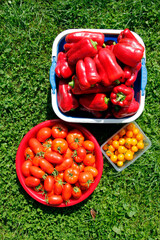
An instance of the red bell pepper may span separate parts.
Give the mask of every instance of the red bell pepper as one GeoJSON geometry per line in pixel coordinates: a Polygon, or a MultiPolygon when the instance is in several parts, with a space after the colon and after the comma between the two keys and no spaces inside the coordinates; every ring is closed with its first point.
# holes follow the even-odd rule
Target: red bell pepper
{"type": "MultiPolygon", "coordinates": [[[[102,48],[99,52],[98,54],[98,58],[102,66],[105,71],[106,75],[108,76],[108,80],[113,83],[114,81],[123,79],[124,77],[124,73],[122,69],[118,63],[117,62],[115,56],[111,50],[106,48],[102,48]]],[[[106,79],[106,84],[107,86],[108,82],[106,79]]],[[[103,82],[105,82],[105,77],[104,80],[103,82]]],[[[115,44],[114,48],[116,46],[115,44]]]]}
{"type": "Polygon", "coordinates": [[[63,47],[65,51],[66,52],[71,49],[74,45],[76,43],[65,43],[63,47]]]}
{"type": "Polygon", "coordinates": [[[118,42],[123,38],[129,38],[137,41],[136,37],[135,37],[131,31],[127,28],[125,29],[118,35],[117,42],[118,42]]]}
{"type": "Polygon", "coordinates": [[[91,39],[87,38],[83,38],[83,39],[73,45],[73,47],[71,47],[69,51],[67,51],[66,55],[68,59],[68,63],[72,65],[75,65],[81,58],[81,60],[85,58],[86,57],[94,57],[97,53],[97,43],[95,42],[91,39]]]}
{"type": "Polygon", "coordinates": [[[115,118],[122,118],[134,115],[138,110],[139,108],[139,103],[134,99],[136,98],[134,98],[130,105],[127,107],[114,106],[112,109],[112,112],[115,118]]]}
{"type": "Polygon", "coordinates": [[[69,82],[69,86],[73,87],[72,88],[72,93],[76,95],[88,94],[95,93],[111,92],[112,91],[114,86],[113,85],[107,86],[109,87],[104,86],[100,83],[97,83],[89,88],[90,89],[83,90],[80,88],[79,83],[79,82],[76,75],[75,74],[72,78],[72,81],[69,82]]]}
{"type": "Polygon", "coordinates": [[[67,60],[66,55],[64,52],[59,52],[56,66],[55,71],[56,75],[60,78],[64,78],[64,79],[68,78],[73,75],[74,70],[73,66],[71,66],[69,65],[67,60]]]}
{"type": "Polygon", "coordinates": [[[134,67],[140,62],[143,56],[144,48],[143,46],[136,41],[132,39],[127,38],[123,38],[125,39],[121,39],[114,47],[113,52],[115,54],[116,58],[120,60],[123,63],[129,66],[134,67]]]}
{"type": "Polygon", "coordinates": [[[79,105],[78,101],[74,96],[71,90],[71,87],[67,84],[69,83],[64,80],[65,79],[60,79],[59,84],[57,97],[58,101],[58,105],[60,109],[62,112],[66,112],[76,109],[79,105]]]}
{"type": "Polygon", "coordinates": [[[113,88],[113,91],[111,92],[110,97],[112,104],[121,106],[122,107],[129,106],[132,101],[134,97],[134,90],[130,87],[125,86],[127,85],[122,84],[120,85],[119,85],[113,88]]]}
{"type": "Polygon", "coordinates": [[[129,87],[132,86],[133,86],[133,85],[137,78],[138,73],[141,68],[141,64],[142,66],[141,62],[139,62],[136,67],[132,68],[133,67],[126,66],[124,67],[125,79],[125,85],[129,87]]]}
{"type": "Polygon", "coordinates": [[[104,43],[104,34],[99,32],[82,31],[81,31],[77,31],[79,32],[74,32],[67,35],[65,39],[67,43],[74,43],[79,41],[83,38],[87,38],[92,39],[92,40],[97,42],[98,45],[102,46],[104,43]]]}
{"type": "Polygon", "coordinates": [[[96,84],[96,83],[101,81],[101,79],[96,69],[96,65],[93,59],[89,57],[87,57],[83,59],[85,60],[79,60],[76,65],[76,73],[79,83],[80,88],[83,90],[90,88],[92,85],[96,84]]]}
{"type": "Polygon", "coordinates": [[[98,93],[94,94],[84,95],[79,98],[79,103],[85,108],[89,110],[96,111],[103,111],[107,110],[108,106],[109,98],[107,98],[106,94],[102,93],[98,93]]]}

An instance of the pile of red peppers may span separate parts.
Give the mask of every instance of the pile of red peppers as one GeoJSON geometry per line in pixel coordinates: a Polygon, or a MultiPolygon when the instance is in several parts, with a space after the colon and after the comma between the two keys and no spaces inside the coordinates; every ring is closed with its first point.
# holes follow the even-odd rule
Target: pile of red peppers
{"type": "Polygon", "coordinates": [[[118,36],[117,43],[110,40],[106,42],[104,34],[99,32],[81,31],[68,34],[65,39],[66,42],[63,47],[65,51],[59,52],[56,65],[55,72],[58,78],[58,105],[61,111],[65,113],[76,109],[93,114],[94,117],[101,118],[122,118],[134,115],[139,110],[139,103],[135,100],[134,93],[134,82],[136,81],[138,72],[141,68],[141,61],[144,52],[144,48],[138,41],[129,29],[124,29],[118,36]]]}

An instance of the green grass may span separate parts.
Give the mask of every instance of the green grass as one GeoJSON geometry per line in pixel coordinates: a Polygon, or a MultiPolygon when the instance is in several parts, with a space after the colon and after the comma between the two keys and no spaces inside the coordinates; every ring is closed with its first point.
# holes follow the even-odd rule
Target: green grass
{"type": "MultiPolygon", "coordinates": [[[[107,239],[154,240],[160,239],[159,204],[159,174],[160,170],[159,165],[160,148],[159,141],[159,99],[160,95],[159,80],[160,63],[159,48],[160,33],[159,14],[160,5],[158,1],[142,0],[110,1],[68,0],[42,1],[30,0],[26,1],[14,0],[6,1],[2,0],[0,5],[1,17],[1,42],[0,73],[1,77],[0,92],[0,108],[1,112],[0,135],[1,148],[0,167],[0,214],[1,218],[0,225],[0,239],[25,240],[45,239],[64,240],[68,239],[77,240],[107,239]],[[140,35],[145,43],[148,75],[148,81],[146,89],[146,99],[144,112],[136,121],[152,142],[152,147],[132,165],[121,173],[117,173],[104,158],[104,170],[100,183],[92,195],[82,203],[69,208],[61,209],[46,207],[33,200],[22,188],[17,178],[15,166],[15,159],[18,146],[23,137],[32,127],[45,120],[57,118],[52,109],[50,92],[49,73],[51,62],[51,52],[53,40],[61,31],[71,28],[84,28],[123,29],[127,27],[140,35]],[[90,211],[93,207],[97,213],[93,221],[90,211]]],[[[100,145],[123,125],[102,125],[82,124],[95,135],[100,145]]]]}

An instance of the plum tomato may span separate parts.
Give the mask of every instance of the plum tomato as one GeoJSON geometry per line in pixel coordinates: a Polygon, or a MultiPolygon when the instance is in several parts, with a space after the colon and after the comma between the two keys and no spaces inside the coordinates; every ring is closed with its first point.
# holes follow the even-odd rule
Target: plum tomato
{"type": "Polygon", "coordinates": [[[57,138],[53,140],[52,145],[52,150],[57,152],[61,154],[65,153],[68,147],[68,144],[66,140],[62,138],[57,138]]]}
{"type": "Polygon", "coordinates": [[[64,160],[65,159],[72,157],[73,153],[73,151],[68,147],[66,151],[66,152],[62,155],[64,160]]]}
{"type": "Polygon", "coordinates": [[[54,172],[54,168],[52,164],[45,159],[41,158],[39,161],[39,165],[42,170],[48,174],[52,174],[54,172]]]}
{"type": "Polygon", "coordinates": [[[34,154],[30,147],[27,147],[24,152],[25,158],[27,160],[32,160],[34,158],[34,154]]]}
{"type": "Polygon", "coordinates": [[[35,166],[30,166],[30,169],[29,169],[32,176],[33,176],[40,179],[47,177],[46,176],[45,172],[40,168],[35,166]]]}
{"type": "Polygon", "coordinates": [[[69,168],[65,170],[64,173],[64,181],[66,181],[68,183],[73,184],[77,182],[78,180],[79,175],[79,171],[77,169],[73,168],[69,168]]]}
{"type": "Polygon", "coordinates": [[[32,161],[28,160],[26,160],[22,165],[21,170],[24,177],[26,177],[30,176],[30,170],[29,170],[32,165],[32,161]]]}
{"type": "Polygon", "coordinates": [[[63,184],[64,184],[62,180],[63,179],[58,179],[60,180],[55,181],[54,186],[54,192],[56,195],[60,195],[62,192],[63,188],[63,184]]]}
{"type": "Polygon", "coordinates": [[[82,133],[82,132],[77,129],[73,129],[67,134],[66,139],[70,148],[73,150],[77,149],[80,145],[81,147],[84,141],[84,137],[82,133]]]}
{"type": "Polygon", "coordinates": [[[30,188],[34,187],[37,187],[40,183],[40,179],[38,178],[36,178],[32,176],[27,176],[29,177],[25,178],[25,185],[28,187],[32,187],[30,188]]]}
{"type": "Polygon", "coordinates": [[[43,153],[44,149],[41,143],[35,138],[31,138],[29,141],[29,145],[32,150],[35,154],[42,153],[43,153]]]}
{"type": "Polygon", "coordinates": [[[61,164],[63,162],[63,158],[62,155],[57,152],[53,151],[46,151],[44,156],[46,160],[53,164],[61,164]]]}
{"type": "Polygon", "coordinates": [[[44,190],[48,192],[52,191],[54,187],[54,177],[50,175],[48,175],[44,181],[44,190]]]}
{"type": "Polygon", "coordinates": [[[62,195],[62,199],[67,203],[71,197],[72,195],[72,188],[71,184],[67,183],[63,186],[62,195]]]}
{"type": "Polygon", "coordinates": [[[45,142],[46,140],[47,139],[51,137],[51,131],[52,133],[51,128],[47,127],[44,127],[40,129],[37,133],[37,140],[40,142],[45,142]]]}
{"type": "Polygon", "coordinates": [[[53,141],[50,137],[50,139],[48,139],[43,143],[42,143],[44,150],[44,152],[49,151],[47,150],[51,150],[52,142],[53,141]]]}
{"type": "Polygon", "coordinates": [[[68,129],[66,125],[62,123],[59,123],[55,124],[52,128],[52,134],[53,138],[66,138],[66,137],[68,133],[68,129]]]}
{"type": "Polygon", "coordinates": [[[64,159],[64,160],[61,164],[57,165],[56,165],[55,169],[59,172],[61,172],[71,167],[73,163],[73,159],[71,158],[67,158],[69,159],[64,159]]]}
{"type": "Polygon", "coordinates": [[[52,195],[47,198],[47,203],[49,203],[51,205],[60,205],[63,201],[63,199],[61,195],[52,195]]]}

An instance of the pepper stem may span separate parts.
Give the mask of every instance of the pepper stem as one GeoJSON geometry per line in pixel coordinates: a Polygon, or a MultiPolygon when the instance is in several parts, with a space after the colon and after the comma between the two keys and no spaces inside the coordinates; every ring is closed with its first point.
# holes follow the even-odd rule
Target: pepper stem
{"type": "Polygon", "coordinates": [[[105,97],[104,100],[107,105],[108,105],[108,103],[110,100],[110,98],[105,97]]]}
{"type": "Polygon", "coordinates": [[[116,101],[119,102],[120,101],[124,101],[126,97],[126,95],[124,93],[120,92],[118,94],[117,92],[116,101]]]}
{"type": "Polygon", "coordinates": [[[97,50],[97,47],[98,43],[97,42],[92,40],[91,38],[90,40],[94,48],[97,50]]]}
{"type": "Polygon", "coordinates": [[[68,85],[72,87],[73,89],[75,85],[75,81],[73,80],[69,82],[68,85]]]}

